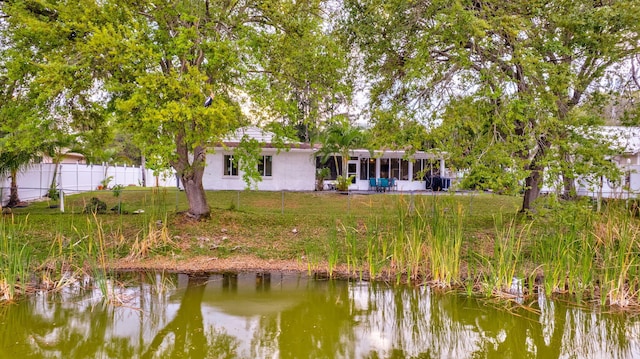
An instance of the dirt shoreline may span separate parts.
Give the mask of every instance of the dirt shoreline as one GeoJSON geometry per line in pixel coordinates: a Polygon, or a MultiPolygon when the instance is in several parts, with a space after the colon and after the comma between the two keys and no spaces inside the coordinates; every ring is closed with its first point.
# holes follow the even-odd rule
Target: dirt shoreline
{"type": "MultiPolygon", "coordinates": [[[[226,258],[221,258],[206,256],[200,256],[187,259],[179,259],[161,258],[134,260],[130,259],[123,259],[115,261],[109,265],[110,269],[128,271],[161,270],[184,273],[205,272],[231,272],[270,271],[293,272],[302,272],[309,273],[310,269],[308,264],[304,262],[296,260],[286,260],[264,259],[248,256],[237,256],[226,258]]],[[[319,264],[311,269],[311,273],[326,273],[326,266],[319,264]]],[[[345,276],[347,272],[345,268],[338,267],[333,271],[340,276],[345,276]]]]}

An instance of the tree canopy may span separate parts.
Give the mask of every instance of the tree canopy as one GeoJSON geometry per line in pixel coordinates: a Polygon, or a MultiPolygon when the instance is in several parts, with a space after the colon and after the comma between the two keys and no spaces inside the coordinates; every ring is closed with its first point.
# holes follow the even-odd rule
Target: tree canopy
{"type": "MultiPolygon", "coordinates": [[[[612,92],[612,76],[619,73],[639,51],[640,29],[640,4],[635,1],[519,1],[437,0],[431,1],[383,0],[344,0],[349,14],[344,24],[353,43],[361,49],[364,67],[371,76],[372,106],[398,113],[397,118],[422,118],[433,126],[442,125],[441,145],[448,149],[462,148],[478,162],[467,164],[495,168],[493,176],[500,172],[519,180],[525,179],[523,210],[528,210],[539,192],[545,168],[555,167],[565,180],[567,191],[577,175],[575,161],[590,162],[573,154],[576,146],[591,146],[595,141],[581,134],[586,126],[601,123],[602,119],[579,112],[577,108],[612,92]],[[509,167],[511,171],[499,171],[500,166],[509,167]]],[[[602,157],[602,152],[584,150],[582,155],[602,157]]]]}
{"type": "Polygon", "coordinates": [[[2,3],[2,11],[6,14],[8,42],[12,48],[27,51],[23,62],[42,71],[36,81],[48,86],[38,97],[50,99],[56,98],[68,107],[75,122],[89,127],[78,130],[99,132],[110,126],[93,126],[98,118],[117,123],[133,137],[149,163],[173,167],[182,181],[189,203],[189,215],[195,218],[208,217],[210,213],[202,184],[207,149],[218,143],[229,133],[248,122],[243,109],[249,107],[257,110],[253,113],[272,118],[279,114],[286,124],[294,124],[302,128],[313,128],[321,118],[319,113],[329,107],[331,96],[338,94],[348,96],[348,88],[341,85],[343,77],[339,75],[346,65],[344,57],[324,26],[328,14],[323,2],[318,0],[218,1],[214,0],[142,1],[109,0],[105,1],[84,0],[75,5],[54,1],[8,1],[2,3]],[[207,96],[212,101],[208,107],[203,105],[207,96]]]}
{"type": "MultiPolygon", "coordinates": [[[[371,120],[370,139],[375,147],[413,149],[439,148],[450,153],[453,164],[471,169],[468,185],[524,193],[522,210],[529,210],[545,177],[563,179],[565,193],[572,194],[575,177],[591,172],[605,173],[612,165],[606,161],[607,147],[589,129],[604,122],[611,103],[626,101],[621,121],[632,122],[638,110],[632,107],[637,93],[637,60],[640,55],[640,3],[632,0],[591,1],[405,0],[270,0],[258,1],[186,0],[172,1],[82,0],[72,5],[55,0],[13,0],[1,2],[1,115],[39,132],[78,136],[76,141],[93,149],[111,138],[114,123],[128,133],[151,165],[173,167],[182,181],[189,201],[189,214],[196,218],[210,216],[202,183],[206,151],[240,126],[263,120],[280,136],[295,133],[302,142],[316,138],[326,119],[343,117],[359,73],[368,87],[371,120]],[[625,80],[624,97],[620,79],[625,72],[632,75],[625,80]]],[[[1,129],[3,149],[9,148],[11,130],[1,129]]],[[[10,145],[15,149],[32,147],[38,136],[29,136],[31,143],[10,145]]],[[[238,154],[256,155],[254,144],[238,154]]]]}

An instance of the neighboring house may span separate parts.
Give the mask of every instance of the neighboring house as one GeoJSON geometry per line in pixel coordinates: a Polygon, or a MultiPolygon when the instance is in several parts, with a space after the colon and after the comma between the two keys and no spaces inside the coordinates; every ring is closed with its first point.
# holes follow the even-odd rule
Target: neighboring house
{"type": "MultiPolygon", "coordinates": [[[[60,164],[85,164],[86,162],[85,156],[83,154],[72,152],[67,152],[62,155],[61,161],[60,159],[60,164]]],[[[40,162],[41,163],[46,164],[50,163],[54,163],[53,159],[45,154],[40,162]]]]}
{"type": "MultiPolygon", "coordinates": [[[[262,146],[262,156],[258,169],[262,176],[262,181],[257,184],[257,190],[274,191],[284,190],[293,191],[311,191],[315,189],[316,170],[327,166],[331,171],[327,184],[343,173],[336,169],[336,161],[339,169],[342,165],[342,157],[330,158],[326,163],[322,164],[316,154],[319,148],[306,143],[293,142],[286,144],[284,149],[280,149],[273,143],[274,135],[255,127],[247,127],[237,130],[235,134],[224,141],[224,145],[216,146],[212,155],[208,153],[203,181],[204,188],[208,190],[242,190],[248,186],[243,180],[241,168],[233,161],[234,151],[244,136],[257,140],[262,146]]],[[[443,157],[424,152],[416,152],[405,158],[405,151],[384,151],[352,150],[347,163],[347,176],[356,176],[349,190],[370,190],[369,178],[396,178],[396,190],[406,191],[426,190],[425,177],[440,177],[449,178],[443,157]]]]}
{"type": "MultiPolygon", "coordinates": [[[[604,176],[583,176],[576,180],[576,190],[578,196],[585,196],[595,198],[622,198],[635,197],[640,195],[640,128],[636,127],[610,126],[603,126],[598,129],[594,135],[599,136],[611,143],[611,148],[615,150],[618,154],[608,159],[616,164],[623,174],[617,179],[609,179],[604,176]]],[[[559,181],[554,185],[546,185],[541,190],[542,193],[562,192],[563,188],[563,182],[559,181]]]]}
{"type": "Polygon", "coordinates": [[[577,181],[577,189],[578,195],[583,196],[611,198],[622,198],[635,197],[640,194],[640,128],[636,127],[610,126],[603,126],[599,132],[604,137],[611,142],[613,147],[620,153],[609,160],[612,160],[624,174],[617,180],[612,180],[605,178],[586,178],[577,181]]]}

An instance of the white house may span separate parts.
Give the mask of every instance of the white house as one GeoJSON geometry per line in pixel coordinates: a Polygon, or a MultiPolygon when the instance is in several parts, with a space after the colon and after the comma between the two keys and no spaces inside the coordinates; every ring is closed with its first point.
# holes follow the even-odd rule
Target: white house
{"type": "Polygon", "coordinates": [[[622,198],[635,197],[640,195],[640,128],[636,127],[610,126],[605,126],[599,129],[598,134],[604,137],[607,141],[611,142],[611,146],[619,152],[619,154],[609,159],[616,164],[623,174],[620,179],[614,180],[601,177],[595,178],[583,178],[577,181],[577,189],[578,195],[594,197],[615,198],[622,198]]]}
{"type": "Polygon", "coordinates": [[[242,172],[233,159],[234,151],[244,136],[258,141],[262,148],[262,158],[258,166],[258,170],[262,176],[262,181],[257,183],[257,190],[274,191],[284,190],[297,191],[312,191],[315,187],[315,150],[311,145],[302,143],[292,143],[285,145],[286,149],[278,148],[274,143],[274,134],[255,127],[246,127],[237,130],[234,135],[226,139],[223,145],[215,147],[213,153],[207,155],[205,172],[203,178],[203,185],[206,190],[242,190],[248,186],[243,179],[242,172]]]}
{"type": "MultiPolygon", "coordinates": [[[[619,178],[610,178],[594,174],[581,177],[575,180],[577,196],[597,198],[622,198],[637,197],[640,193],[640,128],[636,127],[612,126],[602,126],[594,130],[589,136],[595,136],[607,142],[617,154],[608,159],[618,167],[622,174],[619,178]]],[[[563,182],[559,180],[553,183],[547,183],[542,187],[541,192],[546,193],[561,193],[563,189],[563,182]]]]}
{"type": "MultiPolygon", "coordinates": [[[[336,170],[335,160],[331,159],[325,163],[320,163],[317,153],[319,147],[304,143],[292,142],[279,149],[274,143],[274,135],[255,127],[246,127],[238,130],[220,146],[215,147],[214,152],[207,155],[206,165],[203,181],[204,188],[208,190],[241,190],[247,187],[241,170],[233,160],[234,151],[244,136],[258,141],[261,145],[261,158],[257,168],[263,178],[257,185],[257,190],[274,191],[284,190],[295,191],[311,191],[315,189],[316,170],[327,166],[331,172],[328,183],[342,173],[341,169],[336,170]]],[[[424,176],[450,179],[442,156],[418,151],[407,157],[405,151],[371,151],[362,149],[350,151],[350,156],[347,162],[346,175],[355,177],[349,190],[370,190],[369,178],[396,178],[396,189],[402,191],[425,190],[427,185],[424,176]]],[[[338,167],[341,167],[342,161],[341,157],[337,156],[338,167]]],[[[449,181],[442,182],[444,188],[448,188],[449,181]]]]}

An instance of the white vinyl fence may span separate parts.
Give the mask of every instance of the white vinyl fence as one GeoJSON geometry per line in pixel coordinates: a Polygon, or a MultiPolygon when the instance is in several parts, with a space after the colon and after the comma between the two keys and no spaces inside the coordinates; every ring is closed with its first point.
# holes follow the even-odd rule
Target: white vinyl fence
{"type": "MultiPolygon", "coordinates": [[[[131,186],[142,186],[142,168],[133,166],[118,166],[71,164],[60,164],[56,176],[56,188],[67,194],[92,191],[97,189],[105,179],[111,177],[106,187],[111,188],[116,185],[131,186]]],[[[33,164],[18,172],[17,181],[19,198],[23,201],[34,200],[45,197],[51,185],[55,170],[55,164],[33,164]]],[[[175,174],[171,172],[155,177],[152,170],[146,169],[146,186],[175,187],[177,183],[175,174]]],[[[8,202],[11,182],[9,176],[0,177],[0,202],[3,206],[8,202]]]]}

